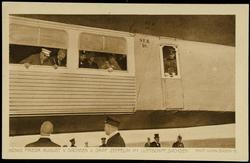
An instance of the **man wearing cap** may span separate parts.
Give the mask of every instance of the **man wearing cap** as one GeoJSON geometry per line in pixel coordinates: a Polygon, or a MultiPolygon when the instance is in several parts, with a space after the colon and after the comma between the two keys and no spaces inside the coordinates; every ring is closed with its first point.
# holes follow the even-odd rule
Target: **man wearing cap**
{"type": "Polygon", "coordinates": [[[47,49],[43,48],[42,48],[41,52],[36,54],[33,54],[19,62],[22,64],[26,64],[27,69],[28,68],[30,64],[35,65],[52,65],[51,61],[49,59],[51,51],[47,49]]]}
{"type": "Polygon", "coordinates": [[[71,146],[69,147],[76,147],[75,144],[75,138],[71,138],[73,139],[70,139],[71,146]]]}
{"type": "Polygon", "coordinates": [[[123,139],[118,131],[118,126],[119,128],[120,122],[118,120],[113,117],[107,117],[105,121],[105,125],[104,128],[106,135],[110,136],[109,137],[106,144],[106,147],[125,147],[125,143],[123,139]]]}
{"type": "Polygon", "coordinates": [[[182,137],[179,135],[178,134],[177,140],[172,146],[172,147],[177,148],[184,148],[184,145],[182,141],[182,137]]]}
{"type": "Polygon", "coordinates": [[[102,144],[98,147],[106,147],[106,138],[104,137],[102,137],[101,140],[102,144]]]}
{"type": "Polygon", "coordinates": [[[51,141],[50,136],[50,135],[53,131],[53,125],[50,121],[46,121],[42,123],[40,130],[40,134],[41,136],[37,141],[26,145],[25,147],[59,147],[61,146],[51,141]]]}
{"type": "Polygon", "coordinates": [[[159,134],[155,134],[154,139],[156,140],[150,144],[150,147],[161,147],[161,145],[159,141],[159,134]]]}

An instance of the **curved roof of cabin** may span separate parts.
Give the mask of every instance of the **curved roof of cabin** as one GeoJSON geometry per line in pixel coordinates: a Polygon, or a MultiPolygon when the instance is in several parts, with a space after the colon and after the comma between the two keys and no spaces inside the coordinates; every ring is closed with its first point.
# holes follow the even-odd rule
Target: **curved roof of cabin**
{"type": "Polygon", "coordinates": [[[15,15],[19,16],[44,20],[64,23],[69,24],[81,25],[85,26],[101,28],[109,29],[113,30],[124,31],[134,33],[139,33],[160,36],[170,37],[193,41],[221,44],[224,45],[235,46],[235,16],[231,15],[128,15],[74,15],[15,15]]]}

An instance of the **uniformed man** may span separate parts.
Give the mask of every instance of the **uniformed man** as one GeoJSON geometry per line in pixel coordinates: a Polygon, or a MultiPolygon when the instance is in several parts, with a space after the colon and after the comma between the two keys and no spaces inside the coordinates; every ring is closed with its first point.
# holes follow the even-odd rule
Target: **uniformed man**
{"type": "Polygon", "coordinates": [[[51,51],[47,49],[43,48],[42,48],[41,52],[36,54],[33,54],[19,62],[22,64],[25,64],[26,69],[27,68],[31,65],[52,65],[52,64],[49,58],[50,56],[51,51]]]}
{"type": "Polygon", "coordinates": [[[73,139],[70,139],[71,146],[69,147],[76,147],[75,144],[75,138],[71,138],[73,139]]]}
{"type": "Polygon", "coordinates": [[[50,136],[50,135],[53,131],[53,125],[50,121],[46,121],[42,123],[40,130],[40,134],[41,136],[37,141],[26,145],[25,147],[59,147],[61,146],[51,141],[50,136]]]}
{"type": "Polygon", "coordinates": [[[159,141],[160,139],[159,134],[155,134],[154,139],[156,140],[150,144],[150,147],[161,147],[161,145],[159,141]]]}
{"type": "Polygon", "coordinates": [[[106,147],[106,138],[104,137],[102,137],[101,140],[102,144],[98,147],[106,147]]]}
{"type": "Polygon", "coordinates": [[[105,125],[104,128],[105,134],[109,136],[109,137],[106,144],[107,147],[124,147],[126,146],[125,143],[118,130],[118,128],[120,124],[120,123],[116,118],[112,117],[110,117],[108,116],[105,121],[105,125]]]}
{"type": "Polygon", "coordinates": [[[172,147],[177,148],[184,148],[184,144],[183,144],[181,135],[180,134],[177,138],[177,140],[172,146],[172,147]]]}

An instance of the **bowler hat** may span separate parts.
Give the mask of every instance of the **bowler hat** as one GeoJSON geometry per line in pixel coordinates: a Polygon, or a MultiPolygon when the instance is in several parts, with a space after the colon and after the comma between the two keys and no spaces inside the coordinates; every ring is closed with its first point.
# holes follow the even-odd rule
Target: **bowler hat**
{"type": "Polygon", "coordinates": [[[106,140],[106,138],[104,137],[102,137],[101,140],[106,140]]]}
{"type": "Polygon", "coordinates": [[[109,124],[116,127],[119,127],[120,123],[120,121],[113,117],[107,116],[105,122],[103,123],[109,124]]]}
{"type": "Polygon", "coordinates": [[[69,140],[71,141],[69,142],[74,142],[75,140],[75,138],[73,138],[69,140]]]}

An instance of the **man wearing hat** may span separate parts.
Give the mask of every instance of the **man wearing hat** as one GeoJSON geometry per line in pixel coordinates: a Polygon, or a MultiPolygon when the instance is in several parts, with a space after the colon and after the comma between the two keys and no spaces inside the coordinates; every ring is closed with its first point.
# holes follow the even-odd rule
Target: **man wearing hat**
{"type": "Polygon", "coordinates": [[[98,146],[101,147],[106,147],[106,138],[104,137],[101,138],[102,145],[98,146]]]}
{"type": "Polygon", "coordinates": [[[75,138],[71,138],[73,139],[70,139],[71,145],[70,147],[76,147],[75,144],[75,138]]]}
{"type": "Polygon", "coordinates": [[[156,140],[150,144],[150,147],[161,147],[161,145],[159,141],[159,134],[155,134],[154,139],[156,140]]]}
{"type": "Polygon", "coordinates": [[[25,147],[59,147],[61,146],[57,144],[52,141],[51,142],[50,136],[53,131],[53,125],[50,121],[46,121],[42,123],[40,130],[40,134],[41,136],[37,141],[26,145],[25,147]]]}
{"type": "Polygon", "coordinates": [[[51,51],[47,49],[43,48],[42,48],[41,52],[36,54],[33,54],[19,62],[22,64],[26,64],[24,65],[28,68],[31,64],[34,65],[52,65],[51,61],[49,59],[51,51]]]}
{"type": "Polygon", "coordinates": [[[177,140],[172,146],[172,147],[177,148],[184,148],[184,144],[183,144],[181,135],[178,135],[177,140]]]}
{"type": "Polygon", "coordinates": [[[118,128],[120,124],[120,122],[116,119],[114,117],[110,117],[108,116],[105,121],[105,125],[104,128],[105,134],[109,136],[106,144],[106,147],[125,147],[125,143],[123,139],[118,131],[118,128]]]}

